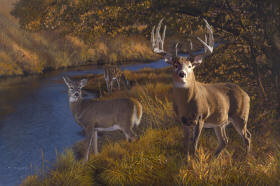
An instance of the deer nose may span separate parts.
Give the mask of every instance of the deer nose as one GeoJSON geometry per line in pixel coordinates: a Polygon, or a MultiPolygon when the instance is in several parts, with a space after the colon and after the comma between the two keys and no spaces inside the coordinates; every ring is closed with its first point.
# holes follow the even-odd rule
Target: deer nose
{"type": "Polygon", "coordinates": [[[185,77],[185,73],[182,71],[180,72],[179,73],[179,77],[184,78],[185,77]]]}
{"type": "Polygon", "coordinates": [[[79,96],[79,93],[75,93],[74,96],[77,97],[79,96]]]}

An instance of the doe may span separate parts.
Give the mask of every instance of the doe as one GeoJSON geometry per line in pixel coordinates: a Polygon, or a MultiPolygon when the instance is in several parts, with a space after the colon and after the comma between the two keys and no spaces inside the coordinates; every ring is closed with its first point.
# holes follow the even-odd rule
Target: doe
{"type": "Polygon", "coordinates": [[[142,105],[136,100],[132,98],[128,98],[114,99],[99,101],[87,99],[82,99],[82,88],[86,86],[88,80],[84,79],[77,81],[73,80],[68,77],[62,77],[68,87],[69,103],[73,116],[75,120],[84,130],[86,134],[87,150],[85,156],[85,160],[87,161],[89,156],[90,148],[93,144],[93,149],[95,154],[99,153],[98,152],[98,131],[110,131],[121,130],[125,136],[128,141],[135,140],[136,136],[132,128],[139,125],[141,120],[142,114],[142,105]]]}

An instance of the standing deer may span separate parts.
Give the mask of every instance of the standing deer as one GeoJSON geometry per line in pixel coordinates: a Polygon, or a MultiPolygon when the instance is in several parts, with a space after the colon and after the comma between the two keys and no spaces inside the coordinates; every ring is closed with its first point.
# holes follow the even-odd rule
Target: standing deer
{"type": "Polygon", "coordinates": [[[230,122],[241,136],[246,145],[247,152],[250,152],[251,135],[247,128],[248,114],[249,116],[250,100],[248,94],[237,85],[230,83],[211,83],[207,84],[196,81],[195,75],[193,71],[195,67],[199,66],[207,55],[213,52],[214,46],[214,42],[213,31],[211,27],[204,18],[204,22],[206,23],[207,33],[204,41],[198,37],[197,38],[204,46],[204,54],[193,55],[193,51],[192,43],[190,40],[190,49],[188,57],[183,57],[177,56],[177,45],[176,48],[176,55],[166,52],[163,47],[165,35],[166,25],[162,35],[159,35],[163,18],[159,23],[156,29],[156,33],[154,33],[155,29],[155,25],[152,30],[151,39],[153,52],[162,55],[167,63],[173,66],[173,102],[177,119],[184,125],[185,145],[188,156],[189,154],[190,129],[193,129],[193,152],[196,152],[199,138],[202,130],[202,128],[214,128],[219,144],[219,145],[215,153],[216,158],[218,156],[228,143],[228,138],[225,129],[230,122]]]}
{"type": "Polygon", "coordinates": [[[69,103],[73,116],[76,122],[83,128],[86,133],[86,140],[88,147],[85,155],[85,159],[87,162],[89,154],[91,145],[93,144],[94,153],[97,154],[98,150],[97,146],[98,138],[97,132],[102,131],[110,131],[121,130],[125,136],[128,141],[135,140],[136,135],[132,129],[136,125],[137,127],[140,123],[142,115],[142,106],[137,100],[130,98],[115,99],[100,101],[91,100],[87,99],[82,99],[82,88],[86,86],[88,80],[84,79],[80,81],[76,81],[72,80],[68,77],[62,77],[68,87],[69,103]]]}
{"type": "Polygon", "coordinates": [[[104,70],[104,77],[106,84],[108,92],[112,93],[113,85],[114,81],[116,81],[118,85],[118,89],[120,90],[120,83],[122,82],[126,88],[129,88],[129,83],[124,74],[119,67],[113,66],[109,66],[111,67],[105,67],[104,70]]]}

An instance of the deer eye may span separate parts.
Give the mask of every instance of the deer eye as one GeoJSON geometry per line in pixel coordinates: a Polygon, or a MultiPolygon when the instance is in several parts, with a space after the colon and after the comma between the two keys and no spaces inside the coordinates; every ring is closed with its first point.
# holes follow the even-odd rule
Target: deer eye
{"type": "Polygon", "coordinates": [[[189,65],[188,68],[191,68],[193,66],[189,65]]]}

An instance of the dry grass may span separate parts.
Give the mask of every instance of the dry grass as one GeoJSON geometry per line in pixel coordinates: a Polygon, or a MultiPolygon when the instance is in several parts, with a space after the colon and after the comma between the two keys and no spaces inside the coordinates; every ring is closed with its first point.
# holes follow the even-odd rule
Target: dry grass
{"type": "Polygon", "coordinates": [[[98,39],[90,46],[93,50],[94,55],[93,60],[100,64],[108,63],[113,64],[121,64],[129,62],[150,61],[156,59],[156,57],[153,53],[150,47],[150,43],[144,38],[138,36],[134,36],[126,37],[119,36],[114,39],[113,40],[104,38],[100,39],[98,39]]]}
{"type": "MultiPolygon", "coordinates": [[[[71,161],[64,158],[58,158],[56,166],[63,168],[52,168],[49,174],[38,176],[34,175],[27,178],[23,185],[31,185],[34,183],[45,183],[42,185],[51,185],[56,182],[57,177],[69,177],[74,180],[79,180],[86,175],[87,184],[96,185],[280,185],[280,159],[279,134],[279,121],[272,116],[275,111],[275,106],[272,102],[269,106],[263,104],[264,100],[259,96],[259,92],[257,87],[253,85],[253,79],[248,83],[252,86],[244,87],[251,95],[256,97],[252,101],[252,110],[250,117],[249,128],[253,135],[253,146],[251,155],[246,157],[244,147],[241,138],[231,126],[227,130],[230,142],[226,149],[219,158],[215,159],[212,155],[217,145],[217,140],[212,129],[206,129],[203,131],[197,156],[193,156],[188,160],[186,159],[185,152],[183,145],[183,133],[180,126],[175,121],[170,97],[171,81],[170,69],[153,70],[149,69],[145,69],[137,72],[124,72],[133,85],[130,90],[116,91],[111,95],[107,94],[104,81],[102,75],[88,76],[89,82],[86,90],[99,92],[102,97],[99,99],[106,99],[131,96],[137,99],[143,104],[144,112],[141,126],[136,130],[140,138],[137,142],[127,143],[121,133],[114,132],[110,133],[104,133],[100,144],[102,151],[98,156],[91,155],[90,160],[84,165],[79,161],[74,159],[72,156],[68,157],[71,161]],[[264,110],[269,110],[269,113],[264,113],[262,109],[257,109],[259,104],[265,106],[264,110]],[[77,169],[76,174],[70,174],[73,168],[77,169]]],[[[84,150],[84,145],[81,141],[74,148],[75,153],[82,154],[84,150]]],[[[209,78],[198,72],[197,78],[205,81],[209,78]]],[[[73,181],[66,184],[72,185],[78,183],[73,181]]],[[[243,78],[240,78],[239,83],[243,84],[243,78]]],[[[271,97],[275,96],[271,90],[271,97]]],[[[223,78],[223,74],[219,77],[223,78]]]]}
{"type": "Polygon", "coordinates": [[[149,61],[156,59],[156,57],[150,48],[150,43],[142,37],[136,36],[125,37],[119,36],[114,39],[102,38],[97,39],[92,43],[86,43],[75,37],[67,36],[63,37],[56,33],[28,33],[19,28],[17,21],[8,13],[15,1],[0,0],[1,4],[0,11],[0,26],[1,30],[0,39],[0,76],[10,76],[32,74],[39,74],[49,70],[53,70],[61,68],[91,64],[99,64],[112,63],[112,64],[132,62],[149,61]]]}
{"type": "Polygon", "coordinates": [[[0,36],[0,76],[9,76],[31,74],[39,74],[49,70],[53,70],[61,68],[91,64],[103,64],[107,63],[114,64],[121,64],[130,62],[149,61],[156,59],[150,48],[148,43],[142,38],[136,37],[124,38],[120,37],[115,39],[99,39],[90,46],[85,44],[85,43],[77,38],[68,36],[69,37],[62,37],[54,33],[48,33],[36,34],[26,33],[18,28],[18,26],[10,21],[0,17],[0,24],[2,24],[4,28],[4,32],[0,36]]]}

